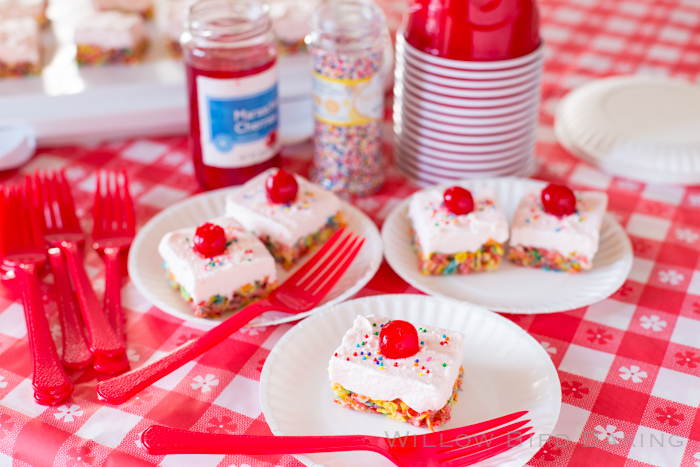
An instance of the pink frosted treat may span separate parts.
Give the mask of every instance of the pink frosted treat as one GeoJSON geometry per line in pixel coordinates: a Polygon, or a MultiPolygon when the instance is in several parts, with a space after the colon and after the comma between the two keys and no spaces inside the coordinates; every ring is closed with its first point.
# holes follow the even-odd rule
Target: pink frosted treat
{"type": "Polygon", "coordinates": [[[136,13],[147,19],[151,19],[153,16],[153,4],[152,0],[93,0],[94,8],[99,11],[115,10],[127,13],[136,13]]]}
{"type": "Polygon", "coordinates": [[[215,318],[225,312],[236,311],[254,301],[265,297],[277,286],[275,264],[274,260],[262,243],[233,219],[222,216],[196,228],[185,228],[165,234],[158,247],[158,251],[163,259],[170,283],[190,305],[195,316],[209,318],[215,318]]]}
{"type": "Polygon", "coordinates": [[[366,317],[358,314],[352,327],[345,334],[340,345],[331,356],[328,367],[329,376],[335,396],[335,402],[343,407],[367,413],[382,414],[393,420],[409,423],[414,426],[433,429],[450,420],[452,407],[457,401],[464,374],[462,365],[465,336],[457,332],[431,326],[416,326],[409,322],[371,315],[366,317]]]}
{"type": "Polygon", "coordinates": [[[180,44],[180,39],[185,30],[185,24],[190,7],[198,0],[169,0],[167,4],[167,14],[166,33],[167,47],[171,54],[175,56],[180,56],[182,52],[180,44]]]}
{"type": "Polygon", "coordinates": [[[606,210],[608,198],[606,192],[580,191],[574,192],[560,185],[543,185],[525,194],[514,216],[508,258],[519,265],[573,273],[591,269],[593,258],[598,249],[600,232],[606,210]],[[552,191],[556,198],[544,202],[543,192],[547,193],[548,189],[552,191]],[[547,208],[548,202],[554,207],[547,208]]]}
{"type": "Polygon", "coordinates": [[[80,65],[98,65],[118,63],[132,63],[140,61],[145,52],[148,42],[143,18],[136,14],[128,14],[115,11],[106,11],[92,14],[82,19],[76,28],[75,39],[77,46],[77,60],[80,65]]]}
{"type": "Polygon", "coordinates": [[[247,182],[226,198],[226,214],[240,222],[246,229],[254,233],[263,241],[277,261],[288,270],[301,257],[317,246],[324,243],[345,224],[340,201],[334,194],[312,183],[298,175],[287,174],[279,169],[273,168],[264,172],[247,182]],[[296,183],[297,188],[293,195],[282,203],[269,198],[267,189],[269,178],[274,178],[282,174],[296,183]]]}
{"type": "Polygon", "coordinates": [[[47,0],[0,0],[0,19],[21,18],[30,17],[36,20],[39,25],[44,25],[47,21],[46,12],[47,4],[47,0]]]}
{"type": "Polygon", "coordinates": [[[0,78],[12,76],[16,77],[39,73],[41,68],[39,42],[39,25],[33,18],[25,17],[0,20],[0,78]]]}
{"type": "Polygon", "coordinates": [[[455,186],[447,189],[437,187],[420,191],[414,194],[410,202],[408,214],[412,224],[413,244],[419,260],[419,269],[423,274],[440,275],[492,271],[499,266],[504,250],[503,245],[509,236],[507,220],[492,189],[485,187],[470,192],[462,187],[455,186]],[[445,203],[446,195],[453,193],[463,193],[469,200],[469,206],[463,212],[445,203]]]}

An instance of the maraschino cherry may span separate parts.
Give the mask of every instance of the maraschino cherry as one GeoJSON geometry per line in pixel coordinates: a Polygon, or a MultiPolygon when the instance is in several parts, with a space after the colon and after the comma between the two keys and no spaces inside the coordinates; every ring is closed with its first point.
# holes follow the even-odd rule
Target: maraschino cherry
{"type": "Polygon", "coordinates": [[[474,201],[471,192],[459,186],[454,186],[445,190],[443,197],[445,205],[448,211],[456,215],[463,215],[468,214],[474,210],[474,201]]]}
{"type": "Polygon", "coordinates": [[[265,183],[267,200],[271,203],[278,204],[284,204],[289,203],[295,200],[298,192],[298,184],[294,176],[282,170],[278,170],[275,174],[271,175],[267,178],[265,183]]]}
{"type": "Polygon", "coordinates": [[[416,354],[420,350],[418,334],[416,329],[411,323],[400,320],[394,320],[384,325],[380,333],[380,349],[383,356],[387,358],[394,359],[406,358],[416,354]]]}
{"type": "Polygon", "coordinates": [[[576,210],[576,197],[571,189],[563,185],[554,184],[550,184],[542,191],[541,198],[544,211],[557,217],[561,217],[573,214],[576,210]]]}
{"type": "Polygon", "coordinates": [[[226,239],[224,229],[217,225],[210,223],[204,223],[197,228],[194,238],[194,251],[201,256],[207,258],[223,254],[226,248],[226,239]]]}

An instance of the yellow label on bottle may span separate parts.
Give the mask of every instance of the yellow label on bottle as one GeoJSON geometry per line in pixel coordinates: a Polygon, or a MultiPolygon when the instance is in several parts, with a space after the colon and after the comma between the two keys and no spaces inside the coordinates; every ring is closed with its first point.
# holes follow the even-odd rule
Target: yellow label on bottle
{"type": "Polygon", "coordinates": [[[326,123],[347,126],[363,124],[383,120],[383,105],[384,101],[382,77],[380,72],[364,79],[349,80],[331,79],[314,72],[313,87],[313,102],[315,118],[326,123]]]}

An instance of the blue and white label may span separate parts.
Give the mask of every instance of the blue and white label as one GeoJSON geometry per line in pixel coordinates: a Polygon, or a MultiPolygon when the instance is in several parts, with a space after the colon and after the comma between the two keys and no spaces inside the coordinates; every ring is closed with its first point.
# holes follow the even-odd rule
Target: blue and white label
{"type": "Polygon", "coordinates": [[[201,145],[204,164],[211,167],[232,168],[255,165],[271,158],[279,151],[279,142],[277,132],[279,118],[277,86],[277,68],[275,64],[271,68],[259,74],[240,78],[220,79],[198,76],[197,83],[201,145]]]}

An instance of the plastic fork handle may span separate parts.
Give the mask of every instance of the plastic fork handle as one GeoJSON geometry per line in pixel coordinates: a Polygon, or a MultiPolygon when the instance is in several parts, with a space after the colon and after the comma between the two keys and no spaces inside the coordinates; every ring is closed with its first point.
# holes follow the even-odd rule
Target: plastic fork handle
{"type": "Polygon", "coordinates": [[[62,394],[59,398],[49,401],[38,397],[37,402],[43,405],[55,405],[67,399],[73,393],[73,384],[66,374],[60,362],[51,334],[45,312],[35,264],[23,264],[15,270],[21,284],[25,317],[30,347],[33,359],[33,386],[36,393],[51,393],[62,394]]]}
{"type": "Polygon", "coordinates": [[[264,298],[248,306],[199,337],[189,341],[155,361],[108,380],[102,381],[97,385],[97,393],[99,398],[111,404],[122,404],[144,389],[215,346],[258,315],[277,308],[264,298]]]}
{"type": "Polygon", "coordinates": [[[125,341],[125,326],[123,312],[121,302],[121,277],[120,256],[121,248],[117,247],[108,247],[104,249],[105,260],[105,284],[104,307],[110,323],[116,334],[122,341],[125,341]]]}
{"type": "Polygon", "coordinates": [[[324,452],[353,451],[358,450],[384,453],[373,441],[373,437],[360,435],[346,436],[258,436],[217,434],[186,431],[162,426],[154,425],[144,431],[141,440],[144,447],[153,455],[174,454],[243,454],[250,455],[273,454],[295,454],[324,452]]]}
{"type": "Polygon", "coordinates": [[[84,334],[82,320],[79,313],[76,300],[68,278],[68,273],[61,250],[57,248],[49,248],[48,255],[53,271],[60,321],[62,329],[63,348],[62,359],[63,366],[72,369],[82,369],[88,366],[93,358],[84,334]]]}
{"type": "Polygon", "coordinates": [[[85,324],[88,332],[90,349],[95,354],[103,354],[109,356],[114,356],[125,351],[124,345],[115,332],[108,320],[107,316],[102,308],[89,280],[83,265],[81,256],[76,242],[62,241],[60,246],[65,255],[66,260],[74,285],[85,324]]]}

